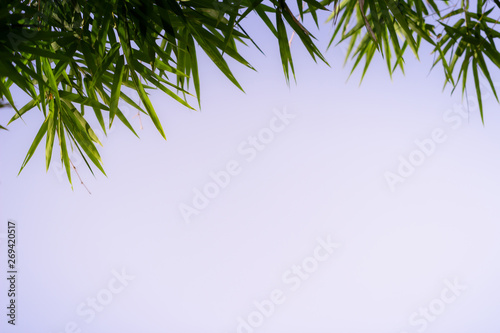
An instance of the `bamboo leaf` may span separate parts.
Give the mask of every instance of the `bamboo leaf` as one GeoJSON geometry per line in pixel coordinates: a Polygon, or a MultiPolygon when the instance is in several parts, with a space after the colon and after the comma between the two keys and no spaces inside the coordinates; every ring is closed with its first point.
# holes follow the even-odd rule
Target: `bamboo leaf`
{"type": "Polygon", "coordinates": [[[56,105],[53,100],[50,100],[49,105],[49,115],[47,129],[46,144],[46,148],[45,152],[46,156],[46,171],[48,171],[50,164],[52,153],[55,135],[57,126],[56,127],[57,119],[57,112],[56,105]]]}
{"type": "Polygon", "coordinates": [[[111,95],[110,104],[110,126],[111,126],[115,115],[118,108],[118,103],[120,95],[124,70],[124,56],[119,56],[116,66],[111,95]]]}
{"type": "Polygon", "coordinates": [[[37,147],[42,139],[45,135],[47,131],[48,125],[48,119],[46,119],[42,124],[31,145],[23,162],[19,171],[18,175],[20,174],[35,152],[37,147]]]}

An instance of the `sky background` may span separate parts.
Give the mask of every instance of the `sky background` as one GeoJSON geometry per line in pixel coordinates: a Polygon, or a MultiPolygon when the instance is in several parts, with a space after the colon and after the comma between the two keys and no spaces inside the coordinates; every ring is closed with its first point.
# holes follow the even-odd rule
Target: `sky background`
{"type": "MultiPolygon", "coordinates": [[[[377,55],[361,86],[357,70],[348,82],[350,67],[343,68],[344,46],[325,51],[333,28],[327,23],[318,31],[308,22],[331,66],[312,61],[297,38],[292,45],[297,81],[286,85],[276,42],[261,24],[251,18],[246,26],[266,55],[248,47],[240,49],[258,72],[238,66],[231,67],[246,93],[239,91],[201,53],[202,111],[190,111],[156,91],[151,95],[168,140],[163,140],[147,117],[142,116],[143,131],[133,109],[124,109],[141,139],[117,122],[100,149],[107,177],[97,172],[94,178],[76,154],[71,157],[91,195],[73,174],[73,191],[61,171],[56,154],[49,172],[45,172],[44,151],[40,148],[20,175],[16,174],[43,119],[41,112],[33,111],[0,133],[0,205],[2,268],[7,260],[5,235],[9,218],[17,222],[18,251],[17,320],[14,328],[6,323],[6,278],[0,284],[3,313],[0,325],[2,332],[92,332],[325,333],[500,332],[500,294],[499,279],[500,120],[499,105],[485,89],[485,123],[483,127],[471,89],[469,108],[460,95],[442,91],[443,77],[440,67],[429,73],[432,62],[431,50],[424,49],[419,62],[408,52],[405,76],[397,73],[391,81],[382,59],[377,55]],[[213,181],[211,174],[225,170],[228,164],[238,165],[238,174],[230,175],[230,183],[206,200],[208,204],[186,220],[180,211],[213,181]],[[249,138],[267,132],[279,112],[290,114],[288,121],[252,160],[237,147],[249,148],[249,138]],[[412,157],[419,165],[391,187],[386,178],[412,157]],[[295,265],[309,271],[306,278],[293,271],[295,265]],[[426,142],[431,152],[427,156],[416,142],[426,142]],[[336,248],[318,248],[330,239],[336,248]],[[441,142],[428,143],[436,137],[441,142]]],[[[6,124],[14,111],[4,108],[0,114],[0,124],[6,124]]],[[[500,84],[498,72],[493,79],[500,84]]]]}

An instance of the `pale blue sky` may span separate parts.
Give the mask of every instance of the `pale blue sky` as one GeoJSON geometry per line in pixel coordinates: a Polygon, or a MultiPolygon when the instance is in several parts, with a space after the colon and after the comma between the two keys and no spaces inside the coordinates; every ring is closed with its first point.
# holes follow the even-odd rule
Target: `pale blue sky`
{"type": "MultiPolygon", "coordinates": [[[[4,318],[0,325],[5,332],[106,332],[240,332],[273,333],[330,332],[357,333],[420,332],[491,333],[500,331],[499,246],[500,130],[499,106],[492,96],[485,96],[485,127],[481,123],[476,104],[472,100],[468,116],[459,95],[442,92],[443,77],[440,67],[428,74],[432,59],[425,50],[419,63],[408,53],[406,75],[397,74],[391,82],[381,59],[376,59],[360,87],[358,71],[346,84],[349,68],[343,68],[342,46],[325,52],[331,67],[311,61],[297,39],[292,45],[298,83],[285,84],[276,41],[252,21],[248,29],[267,55],[241,48],[258,72],[232,66],[247,94],[235,88],[201,55],[202,112],[189,111],[156,91],[151,96],[167,135],[165,142],[147,117],[142,117],[144,129],[139,131],[139,119],[131,119],[140,141],[118,122],[100,150],[108,178],[96,172],[95,179],[75,155],[74,161],[92,196],[87,193],[73,173],[74,191],[59,172],[56,158],[46,174],[43,150],[37,152],[20,176],[16,175],[43,116],[35,111],[8,127],[10,132],[0,132],[0,220],[4,234],[8,218],[18,222],[19,247],[18,324],[13,330],[4,318]],[[212,175],[226,169],[229,162],[236,171],[201,210],[194,207],[195,193],[214,183],[212,175]],[[329,237],[340,245],[331,252],[321,250],[323,261],[315,257],[316,249],[329,237]],[[254,150],[255,158],[249,162],[252,136],[266,139],[264,150],[254,150]],[[397,171],[411,155],[417,165],[403,178],[397,171]],[[255,303],[268,305],[273,291],[281,294],[281,303],[261,311],[255,303]],[[310,271],[306,279],[292,272],[293,265],[305,264],[310,271]],[[189,205],[198,211],[186,220],[180,209],[189,205]],[[90,299],[100,299],[104,304],[93,311],[90,299]],[[388,173],[402,177],[391,185],[387,182],[388,173]],[[269,139],[271,122],[281,129],[269,139]],[[116,277],[124,270],[129,277],[123,284],[116,277]],[[255,327],[242,325],[240,319],[256,322],[255,327]],[[286,111],[290,115],[286,121],[275,118],[286,111]],[[430,318],[418,312],[430,307],[430,318]]],[[[311,29],[318,37],[320,49],[324,52],[331,29],[323,25],[320,33],[311,29]]],[[[2,108],[0,123],[5,124],[13,112],[2,108]]],[[[7,301],[5,280],[1,285],[3,305],[7,301]]],[[[2,259],[6,250],[2,238],[2,259]]]]}

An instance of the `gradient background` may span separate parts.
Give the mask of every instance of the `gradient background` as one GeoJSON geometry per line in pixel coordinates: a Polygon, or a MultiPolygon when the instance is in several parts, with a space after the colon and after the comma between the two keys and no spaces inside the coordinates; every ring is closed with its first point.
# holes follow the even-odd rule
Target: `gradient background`
{"type": "MultiPolygon", "coordinates": [[[[95,179],[75,153],[72,159],[91,194],[87,192],[73,172],[74,191],[68,184],[55,156],[50,170],[45,172],[44,150],[40,148],[20,176],[18,170],[43,118],[41,112],[32,112],[0,133],[0,221],[2,269],[7,261],[5,235],[8,218],[18,223],[18,271],[17,326],[6,324],[7,280],[1,279],[2,332],[205,332],[238,332],[238,317],[247,318],[274,289],[283,290],[285,301],[253,332],[266,333],[332,332],[363,333],[420,332],[489,333],[500,332],[500,262],[500,222],[500,118],[495,98],[485,90],[485,122],[483,126],[470,88],[469,116],[456,123],[445,119],[448,111],[467,106],[458,94],[442,91],[443,77],[440,67],[428,74],[433,58],[425,48],[419,62],[408,52],[405,77],[399,73],[391,81],[381,57],[377,56],[360,87],[358,71],[346,82],[351,68],[343,68],[344,45],[325,51],[332,31],[331,25],[321,26],[320,33],[307,21],[332,67],[312,62],[297,38],[292,45],[298,83],[285,84],[276,40],[253,18],[245,26],[267,55],[241,46],[241,51],[259,72],[232,65],[232,69],[247,93],[240,92],[201,54],[202,112],[189,111],[156,91],[151,96],[168,138],[164,142],[149,119],[142,115],[143,131],[137,117],[131,120],[141,140],[117,122],[100,150],[108,178],[97,172],[95,179]],[[202,189],[211,179],[208,173],[223,170],[230,159],[238,161],[242,170],[188,225],[183,219],[178,205],[192,202],[194,188],[202,189]],[[392,192],[384,176],[386,172],[396,172],[400,161],[418,148],[414,141],[428,139],[434,129],[441,128],[447,139],[392,192]],[[341,244],[295,292],[282,279],[284,273],[313,254],[318,239],[328,237],[341,244]],[[297,117],[249,163],[236,147],[269,125],[274,110],[286,110],[297,117]],[[75,309],[107,287],[114,272],[123,270],[135,278],[88,323],[75,309]],[[413,313],[439,299],[448,278],[468,287],[424,330],[408,322],[413,313]]],[[[0,114],[0,124],[6,124],[14,111],[4,108],[0,114]]],[[[136,112],[125,108],[125,114],[131,119],[136,112]]]]}

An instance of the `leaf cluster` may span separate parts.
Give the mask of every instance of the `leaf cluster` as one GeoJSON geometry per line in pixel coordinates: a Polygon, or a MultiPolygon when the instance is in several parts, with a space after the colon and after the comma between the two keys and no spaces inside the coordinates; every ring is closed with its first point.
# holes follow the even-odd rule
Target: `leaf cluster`
{"type": "Polygon", "coordinates": [[[303,24],[305,16],[310,16],[319,28],[319,12],[330,11],[328,19],[336,25],[329,44],[348,42],[346,59],[353,59],[352,73],[363,61],[363,79],[376,52],[381,54],[391,75],[398,69],[403,70],[406,51],[410,50],[418,59],[422,43],[430,44],[435,54],[435,65],[442,64],[447,82],[466,91],[468,73],[472,74],[482,117],[483,105],[481,98],[480,75],[485,77],[497,97],[490,69],[500,69],[498,18],[494,17],[500,7],[500,1],[478,0],[474,7],[466,0],[452,5],[448,0],[296,0],[293,8],[284,0],[87,0],[3,0],[0,5],[0,97],[8,102],[15,111],[9,123],[20,119],[29,111],[39,109],[44,119],[21,166],[21,172],[45,137],[46,169],[50,166],[55,143],[68,178],[71,183],[70,150],[78,150],[91,171],[96,167],[104,173],[98,147],[101,143],[88,121],[89,112],[94,116],[105,134],[116,119],[137,134],[121,109],[126,104],[149,116],[161,136],[165,138],[164,130],[148,94],[153,90],[160,90],[187,108],[194,109],[189,102],[192,96],[200,106],[199,52],[203,52],[236,87],[242,89],[228,64],[228,59],[253,70],[251,65],[241,54],[239,46],[259,47],[245,29],[246,19],[252,12],[277,39],[284,74],[287,81],[295,75],[291,49],[291,37],[296,34],[312,58],[327,61],[316,45],[315,38],[303,24]],[[17,106],[11,91],[15,86],[31,98],[24,106],[17,106]],[[141,101],[134,101],[128,91],[136,91],[141,101]]]}

